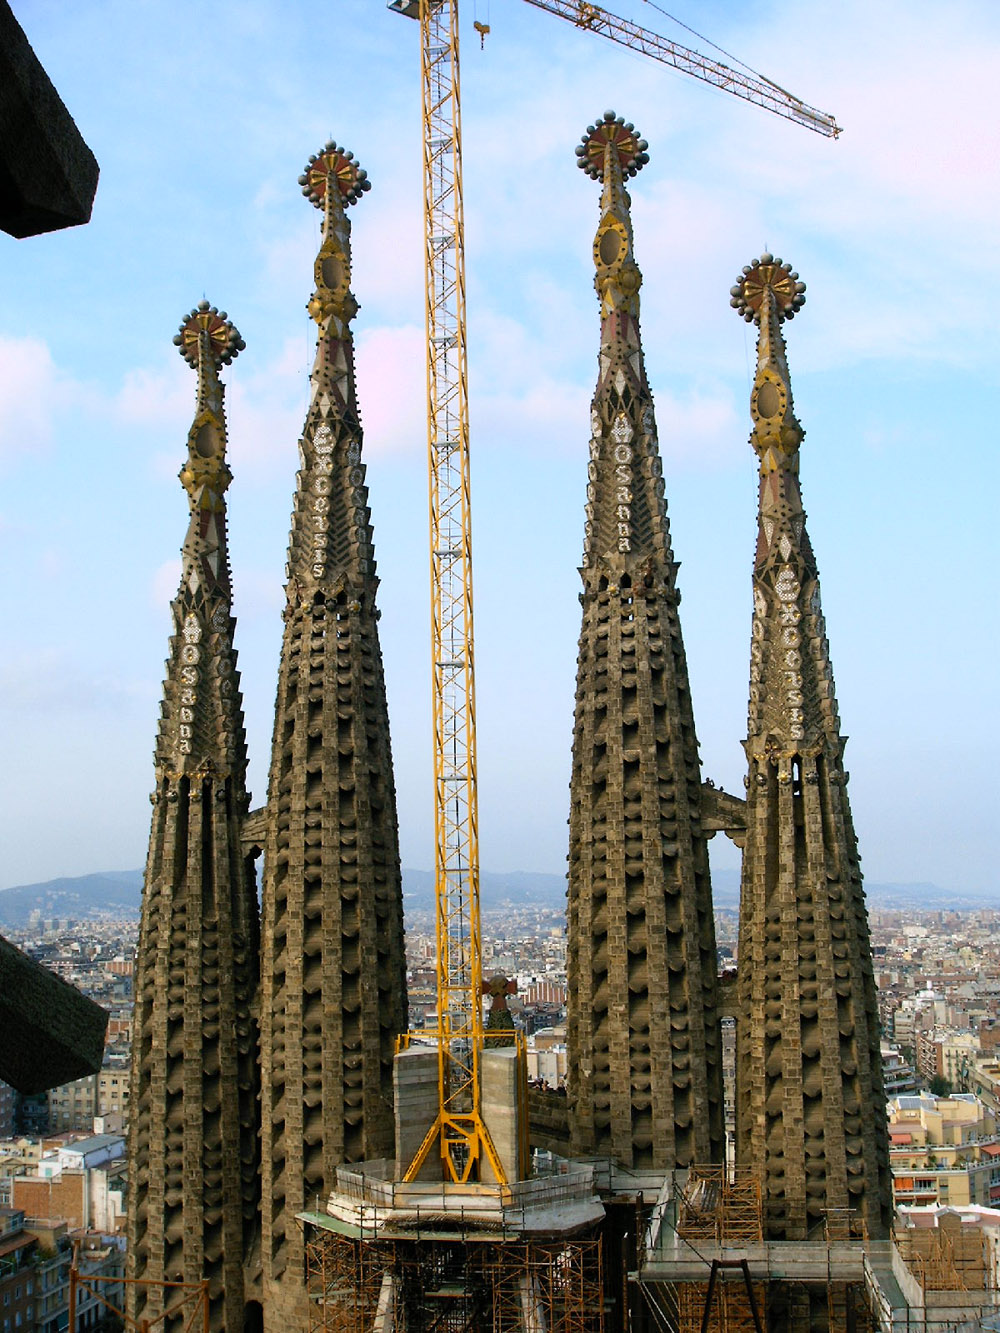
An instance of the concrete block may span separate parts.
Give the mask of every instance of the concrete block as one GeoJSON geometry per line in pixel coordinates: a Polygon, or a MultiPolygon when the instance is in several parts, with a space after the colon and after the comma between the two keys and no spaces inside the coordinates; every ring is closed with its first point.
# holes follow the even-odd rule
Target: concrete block
{"type": "MultiPolygon", "coordinates": [[[[439,1104],[438,1077],[438,1054],[434,1048],[413,1046],[401,1051],[394,1058],[393,1077],[395,1112],[395,1154],[397,1178],[401,1179],[437,1117],[439,1104]]],[[[440,1179],[441,1170],[439,1153],[433,1149],[419,1175],[420,1180],[440,1179]]]]}

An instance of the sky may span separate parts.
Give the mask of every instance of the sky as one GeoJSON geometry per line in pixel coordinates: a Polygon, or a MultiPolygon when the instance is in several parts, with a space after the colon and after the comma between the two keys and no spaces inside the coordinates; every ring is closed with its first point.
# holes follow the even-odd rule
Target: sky
{"type": "MultiPolygon", "coordinates": [[[[1000,272],[1000,7],[992,0],[740,0],[673,0],[674,15],[844,126],[839,141],[824,138],[514,0],[461,0],[462,74],[468,285],[481,865],[489,871],[564,871],[589,410],[600,334],[591,255],[600,188],[575,167],[574,145],[606,107],[633,121],[649,142],[650,161],[631,187],[647,371],[656,405],[692,692],[705,776],[742,793],[756,491],[748,405],[754,336],[729,307],[729,286],[764,248],[792,262],[808,285],[807,306],[786,332],[796,411],[805,431],[801,483],[819,568],[864,870],[872,882],[930,881],[956,893],[997,894],[997,295],[1000,272]],[[491,28],[481,50],[473,20],[491,28]]],[[[306,310],[320,220],[296,184],[308,158],[331,137],[356,152],[374,187],[352,211],[356,346],[404,866],[429,869],[433,860],[423,334],[418,26],[372,0],[183,0],[13,0],[12,9],[102,167],[91,224],[30,240],[0,239],[0,887],[144,863],[153,745],[187,503],[179,481],[196,380],[171,343],[179,321],[202,297],[230,312],[248,347],[225,373],[233,482],[227,498],[253,803],[264,801],[282,620],[284,554],[315,334],[306,310]]],[[[615,11],[686,44],[701,45],[645,0],[613,0],[615,11]]],[[[734,867],[737,853],[716,838],[712,862],[734,867]]]]}

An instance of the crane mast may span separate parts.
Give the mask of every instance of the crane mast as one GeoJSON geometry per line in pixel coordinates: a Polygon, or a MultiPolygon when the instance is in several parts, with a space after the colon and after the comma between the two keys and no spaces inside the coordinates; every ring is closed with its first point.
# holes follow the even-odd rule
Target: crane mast
{"type": "Polygon", "coordinates": [[[414,1180],[437,1142],[446,1178],[459,1182],[477,1179],[485,1157],[500,1184],[506,1177],[480,1112],[480,1058],[483,1046],[477,803],[464,243],[459,76],[458,0],[405,0],[389,7],[420,20],[421,38],[429,498],[430,521],[434,766],[436,957],[438,1021],[439,1112],[404,1178],[414,1180]]]}

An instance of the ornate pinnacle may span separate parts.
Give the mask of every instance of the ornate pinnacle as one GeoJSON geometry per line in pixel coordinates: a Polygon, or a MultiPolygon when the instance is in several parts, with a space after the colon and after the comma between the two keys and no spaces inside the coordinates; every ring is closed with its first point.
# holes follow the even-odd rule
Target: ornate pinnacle
{"type": "Polygon", "coordinates": [[[345,209],[371,187],[367,175],[351,153],[330,140],[319,154],[313,155],[299,179],[304,196],[323,211],[322,241],[314,263],[314,289],[306,308],[318,326],[318,339],[311,379],[311,400],[301,442],[303,465],[298,482],[303,501],[293,514],[287,585],[289,607],[311,599],[315,581],[332,584],[353,574],[363,578],[375,571],[362,466],[360,462],[362,437],[356,399],[351,322],[359,307],[351,289],[351,225],[345,209]]]}
{"type": "Polygon", "coordinates": [[[173,341],[188,364],[198,370],[198,402],[187,438],[187,458],[178,475],[188,495],[189,519],[181,554],[182,568],[179,590],[172,604],[176,635],[167,693],[158,746],[160,759],[169,773],[214,771],[226,777],[234,762],[245,771],[246,759],[238,697],[229,678],[232,628],[231,587],[227,540],[225,493],[233,478],[226,461],[227,435],[224,408],[224,388],[218,375],[221,365],[230,363],[246,345],[227,315],[204,300],[185,317],[173,341]],[[213,730],[209,719],[217,703],[222,731],[213,730]],[[209,653],[215,657],[210,687],[204,667],[209,653]]]}
{"type": "Polygon", "coordinates": [[[208,300],[202,300],[181,323],[173,340],[183,358],[193,367],[198,367],[203,357],[210,359],[217,366],[230,363],[246,345],[235,326],[228,320],[227,313],[209,305],[208,300]]]}
{"type": "Polygon", "coordinates": [[[610,110],[605,112],[600,120],[588,127],[575,151],[578,161],[577,165],[596,181],[605,178],[608,150],[620,168],[623,176],[632,178],[649,160],[647,141],[639,137],[633,124],[625,122],[623,118],[610,110]]]}
{"type": "Polygon", "coordinates": [[[762,476],[782,468],[797,470],[796,454],[805,434],[793,413],[791,385],[780,324],[792,318],[805,302],[806,286],[789,264],[765,251],[760,257],[744,267],[739,281],[731,289],[731,304],[745,320],[758,324],[757,368],[751,399],[751,413],[754,425],[751,442],[761,461],[762,476]]]}
{"type": "Polygon", "coordinates": [[[218,376],[220,365],[229,365],[246,345],[236,328],[228,319],[226,312],[209,305],[208,300],[203,300],[183,319],[173,340],[184,360],[198,372],[198,412],[209,410],[221,418],[222,406],[222,392],[218,376]]]}
{"type": "Polygon", "coordinates": [[[787,263],[765,251],[761,256],[743,267],[741,279],[731,289],[731,306],[739,311],[746,322],[761,323],[761,315],[767,293],[771,294],[776,317],[779,323],[792,318],[805,302],[806,284],[798,280],[799,276],[787,263]]]}
{"type": "Polygon", "coordinates": [[[220,513],[224,510],[223,494],[233,478],[225,460],[226,434],[223,410],[223,389],[219,379],[219,366],[230,363],[247,345],[225,313],[203,300],[182,321],[173,340],[183,358],[198,371],[198,395],[196,415],[188,436],[189,457],[178,475],[192,504],[192,516],[200,509],[220,513]]]}
{"type": "Polygon", "coordinates": [[[357,202],[363,193],[372,188],[366,173],[355,160],[353,152],[348,151],[330,140],[319,155],[311,155],[307,166],[299,181],[304,196],[310,199],[317,208],[324,208],[327,195],[336,193],[329,190],[330,180],[334,182],[344,204],[351,205],[357,202]]]}
{"type": "Polygon", "coordinates": [[[593,252],[596,267],[595,284],[601,303],[603,317],[622,312],[638,317],[638,292],[643,278],[633,256],[629,197],[624,187],[625,180],[636,175],[649,159],[646,141],[639,137],[634,126],[609,109],[598,122],[589,126],[576,150],[578,166],[594,179],[603,181],[601,218],[595,238],[593,252]]]}
{"type": "Polygon", "coordinates": [[[366,173],[356,161],[353,154],[330,140],[320,154],[311,156],[304,172],[298,179],[303,195],[324,212],[323,231],[324,239],[314,265],[316,289],[307,305],[308,312],[324,331],[341,337],[345,326],[357,313],[358,305],[350,290],[351,268],[350,241],[350,224],[345,215],[345,208],[357,202],[371,186],[366,173]]]}

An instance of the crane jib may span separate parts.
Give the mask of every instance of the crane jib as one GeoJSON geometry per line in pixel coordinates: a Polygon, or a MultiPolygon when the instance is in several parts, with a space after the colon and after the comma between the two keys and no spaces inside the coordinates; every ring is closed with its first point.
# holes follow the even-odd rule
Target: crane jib
{"type": "MultiPolygon", "coordinates": [[[[766,77],[739,71],[606,10],[588,0],[525,0],[530,4],[573,23],[578,28],[589,30],[711,84],[825,136],[836,138],[842,132],[833,115],[818,110],[766,77]]],[[[387,0],[387,7],[392,11],[414,19],[420,18],[420,0],[387,0]]]]}

